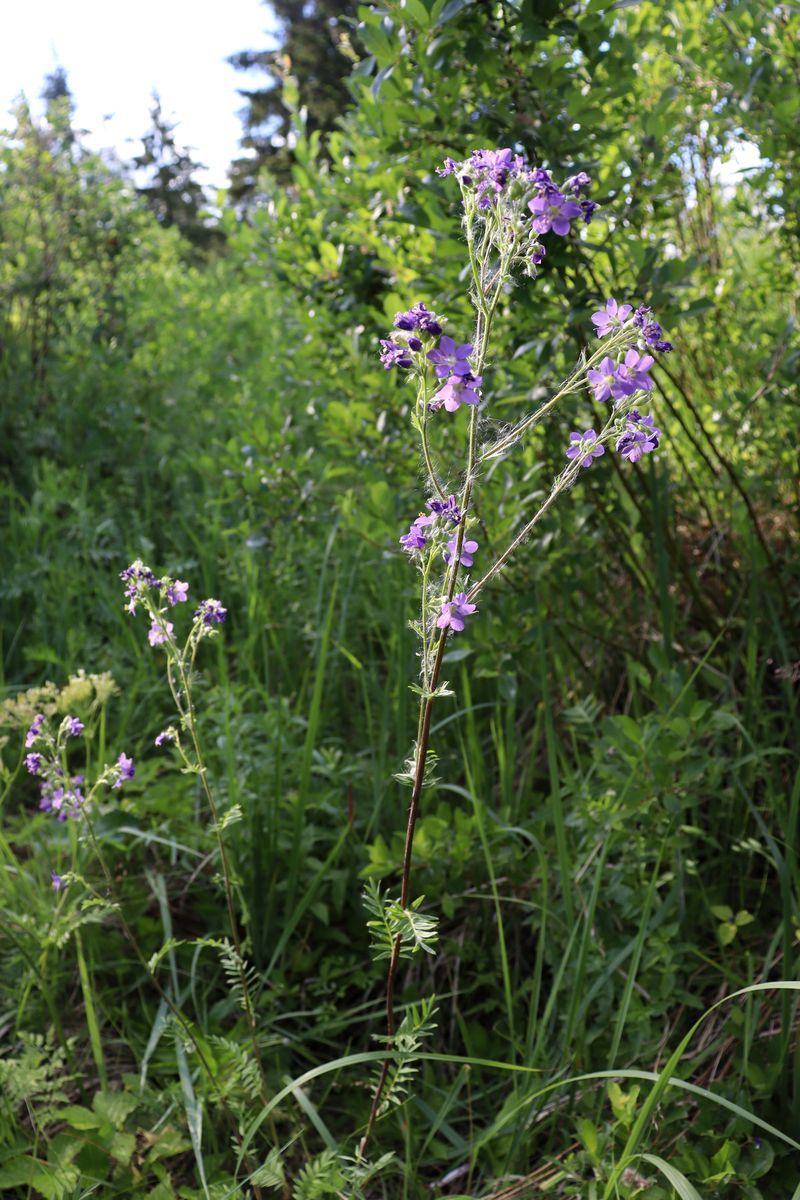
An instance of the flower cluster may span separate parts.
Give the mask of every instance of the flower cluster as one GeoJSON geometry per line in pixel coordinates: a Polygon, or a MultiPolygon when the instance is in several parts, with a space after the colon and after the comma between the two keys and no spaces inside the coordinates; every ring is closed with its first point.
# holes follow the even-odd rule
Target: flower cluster
{"type": "Polygon", "coordinates": [[[652,319],[652,309],[648,306],[640,306],[635,312],[633,320],[634,325],[642,331],[642,335],[647,345],[662,353],[667,353],[673,350],[673,344],[662,337],[663,331],[660,323],[652,319]]]}
{"type": "Polygon", "coordinates": [[[582,170],[558,185],[549,171],[541,167],[531,168],[522,155],[513,153],[508,147],[496,150],[476,150],[462,163],[448,157],[437,173],[443,176],[454,175],[461,186],[467,220],[475,211],[494,224],[492,240],[497,249],[508,256],[509,263],[521,264],[533,276],[546,255],[546,249],[539,239],[549,233],[565,238],[571,231],[573,222],[579,219],[589,224],[599,204],[583,195],[591,182],[590,176],[582,170]]]}
{"type": "MultiPolygon", "coordinates": [[[[453,494],[444,499],[432,498],[425,503],[430,512],[421,514],[414,521],[407,532],[399,539],[403,549],[412,556],[416,553],[423,557],[421,552],[426,551],[424,562],[432,561],[428,556],[440,549],[445,563],[450,566],[458,554],[458,565],[468,569],[473,566],[479,546],[477,541],[464,537],[459,551],[459,534],[451,532],[463,521],[463,515],[453,494]]],[[[444,600],[437,621],[438,628],[443,629],[449,628],[457,632],[464,630],[464,618],[475,611],[475,606],[468,603],[466,593],[459,593],[451,600],[444,600]]]]}
{"type": "MultiPolygon", "coordinates": [[[[170,608],[188,601],[189,586],[187,582],[165,576],[159,578],[141,560],[137,560],[119,574],[125,585],[126,611],[135,615],[138,605],[142,604],[150,618],[150,624],[147,635],[149,644],[154,647],[164,645],[168,647],[173,643],[174,623],[167,618],[170,608]]],[[[191,636],[197,638],[215,632],[214,627],[225,620],[227,611],[218,600],[211,598],[202,601],[194,613],[194,625],[191,636]]]]}
{"type": "Polygon", "coordinates": [[[419,301],[408,311],[397,313],[394,318],[394,328],[400,331],[400,340],[381,339],[380,359],[385,369],[396,367],[406,370],[416,367],[421,375],[429,361],[433,365],[435,378],[446,381],[429,402],[430,411],[435,411],[443,407],[449,412],[454,412],[463,404],[475,407],[479,402],[482,377],[473,375],[469,360],[474,348],[470,343],[457,344],[449,335],[443,335],[441,320],[419,301]],[[440,337],[439,345],[434,344],[435,339],[440,337]]]}
{"type": "Polygon", "coordinates": [[[621,400],[637,391],[650,391],[653,385],[649,372],[655,361],[651,355],[640,355],[634,347],[626,352],[623,362],[616,362],[608,355],[601,361],[599,370],[591,369],[587,371],[587,378],[594,391],[594,398],[598,401],[621,400]]]}
{"type": "MultiPolygon", "coordinates": [[[[419,515],[412,523],[407,533],[401,536],[400,543],[407,552],[422,551],[430,543],[440,544],[445,562],[449,563],[455,554],[458,540],[457,534],[448,536],[453,527],[461,523],[463,516],[458,506],[455,496],[451,494],[446,500],[434,498],[427,501],[425,506],[431,511],[419,515]]],[[[474,560],[474,554],[478,549],[478,542],[471,541],[463,541],[459,560],[461,565],[472,567],[474,560]]]]}
{"type": "Polygon", "coordinates": [[[592,182],[587,172],[580,172],[566,180],[560,187],[555,183],[550,173],[542,168],[530,169],[522,155],[513,153],[509,147],[496,150],[476,150],[462,163],[448,157],[436,173],[442,176],[455,175],[464,190],[475,195],[479,209],[488,209],[501,197],[520,190],[535,191],[533,197],[528,200],[528,207],[534,215],[533,227],[537,233],[553,232],[564,237],[569,231],[571,221],[580,216],[588,223],[597,207],[597,203],[581,197],[582,193],[592,182]]]}
{"type": "MultiPolygon", "coordinates": [[[[49,719],[39,712],[34,718],[27,732],[24,745],[30,750],[25,759],[26,770],[40,779],[40,799],[39,806],[42,811],[55,813],[60,821],[79,816],[88,800],[82,789],[85,782],[84,774],[70,775],[66,768],[66,744],[68,739],[78,737],[84,732],[85,726],[76,716],[66,716],[54,733],[49,719]]],[[[97,781],[117,788],[135,776],[135,767],[132,759],[123,752],[113,766],[105,768],[97,781]]]]}
{"type": "Polygon", "coordinates": [[[227,615],[227,611],[218,600],[211,598],[202,601],[194,613],[195,620],[199,620],[205,627],[211,627],[215,624],[220,624],[224,622],[227,615]]]}
{"type": "MultiPolygon", "coordinates": [[[[638,462],[644,454],[653,452],[659,445],[661,431],[656,428],[652,416],[643,416],[634,408],[628,409],[627,404],[636,393],[648,393],[654,388],[650,372],[656,360],[648,350],[666,354],[673,349],[672,344],[664,339],[661,325],[653,318],[651,308],[644,306],[635,309],[628,303],[621,304],[613,297],[607,300],[605,306],[590,316],[599,338],[609,337],[611,353],[604,356],[597,366],[587,369],[586,378],[597,402],[611,401],[616,429],[604,431],[604,441],[616,437],[616,451],[629,462],[638,462]]],[[[585,468],[605,452],[602,442],[593,428],[582,433],[572,432],[566,457],[585,468]]]]}
{"type": "Polygon", "coordinates": [[[648,306],[640,306],[634,312],[631,304],[619,304],[615,298],[609,298],[604,308],[592,314],[591,320],[599,337],[618,332],[624,328],[632,312],[631,328],[639,331],[638,335],[643,349],[650,348],[660,353],[670,353],[673,349],[672,343],[663,338],[663,330],[659,322],[652,318],[652,309],[648,306]]]}
{"type": "Polygon", "coordinates": [[[64,821],[68,818],[77,818],[86,802],[86,798],[81,789],[86,779],[82,774],[67,776],[60,767],[51,763],[41,782],[41,793],[39,806],[42,811],[55,813],[59,821],[64,821]]]}
{"type": "Polygon", "coordinates": [[[654,418],[650,415],[642,416],[635,408],[627,414],[625,428],[616,443],[616,448],[623,458],[631,462],[637,462],[644,454],[652,452],[658,447],[661,435],[661,431],[654,426],[654,418]]]}

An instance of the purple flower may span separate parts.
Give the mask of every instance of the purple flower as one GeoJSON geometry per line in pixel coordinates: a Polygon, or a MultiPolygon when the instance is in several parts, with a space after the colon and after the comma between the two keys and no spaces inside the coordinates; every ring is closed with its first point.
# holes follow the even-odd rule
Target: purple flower
{"type": "Polygon", "coordinates": [[[34,718],[27,732],[25,742],[25,748],[31,748],[39,736],[45,722],[45,714],[37,714],[34,718]]]}
{"type": "Polygon", "coordinates": [[[655,361],[651,355],[640,355],[637,350],[631,349],[626,352],[624,362],[620,365],[618,374],[623,383],[626,394],[631,394],[637,390],[650,391],[653,386],[653,382],[648,373],[655,361]]]}
{"type": "Polygon", "coordinates": [[[430,350],[427,355],[428,360],[435,365],[435,373],[438,378],[445,378],[449,375],[462,376],[470,374],[470,370],[468,361],[473,349],[472,344],[465,344],[457,345],[454,340],[447,335],[443,335],[437,348],[430,350]]]}
{"type": "Polygon", "coordinates": [[[585,172],[582,171],[566,180],[563,188],[570,191],[578,198],[581,194],[582,190],[591,184],[591,177],[585,172]]]}
{"type": "Polygon", "coordinates": [[[467,160],[460,162],[448,157],[442,167],[436,170],[441,176],[456,175],[463,186],[473,188],[478,199],[479,207],[487,209],[512,178],[527,178],[527,173],[523,157],[515,154],[509,147],[498,149],[481,149],[473,151],[467,160]]]}
{"type": "Polygon", "coordinates": [[[51,870],[51,884],[53,888],[56,892],[59,891],[62,886],[62,877],[58,874],[55,871],[51,870]]]}
{"type": "Polygon", "coordinates": [[[155,577],[154,573],[139,560],[136,561],[120,573],[120,579],[124,582],[139,582],[151,587],[156,587],[160,586],[160,580],[155,577]]]}
{"type": "Polygon", "coordinates": [[[435,518],[425,514],[421,514],[411,525],[407,534],[401,536],[399,540],[404,549],[409,552],[423,549],[427,543],[427,537],[423,531],[428,526],[435,523],[435,518]]]}
{"type": "Polygon", "coordinates": [[[40,773],[43,761],[42,755],[36,752],[32,752],[25,756],[25,763],[27,771],[35,776],[40,773]]]}
{"type": "Polygon", "coordinates": [[[445,600],[442,605],[442,611],[437,620],[437,626],[442,629],[449,628],[457,632],[463,631],[465,624],[465,618],[476,611],[476,606],[468,602],[467,593],[461,592],[453,597],[452,601],[445,600]]]}
{"type": "Polygon", "coordinates": [[[163,644],[167,641],[168,637],[172,635],[174,627],[172,622],[164,621],[160,624],[153,618],[148,634],[148,641],[152,647],[163,644]]]}
{"type": "Polygon", "coordinates": [[[530,201],[528,207],[534,213],[533,228],[539,234],[544,234],[551,230],[559,236],[566,236],[570,230],[570,221],[581,214],[580,206],[574,201],[569,200],[559,191],[553,192],[549,191],[538,196],[530,201]]]}
{"type": "Polygon", "coordinates": [[[125,595],[128,601],[124,608],[131,614],[135,614],[137,602],[143,592],[148,588],[156,588],[160,587],[161,582],[150,569],[143,564],[141,560],[137,560],[120,573],[120,578],[128,585],[125,590],[125,595]]]}
{"type": "Polygon", "coordinates": [[[443,405],[448,412],[454,412],[463,404],[475,406],[479,403],[480,396],[477,390],[482,383],[482,377],[475,377],[469,374],[462,376],[451,376],[445,385],[431,400],[430,407],[435,410],[443,405]]]}
{"type": "Polygon", "coordinates": [[[380,343],[381,349],[380,360],[385,369],[388,370],[395,366],[406,369],[412,366],[413,360],[407,346],[396,343],[388,339],[381,339],[380,343]]]}
{"type": "Polygon", "coordinates": [[[112,787],[116,789],[120,788],[124,781],[133,779],[135,775],[135,767],[132,759],[123,753],[118,756],[117,765],[119,770],[119,774],[112,787]]]}
{"type": "Polygon", "coordinates": [[[630,393],[628,386],[619,366],[607,355],[601,361],[599,370],[590,368],[587,372],[587,378],[594,391],[594,398],[598,401],[605,401],[612,398],[619,399],[630,393]]]}
{"type": "Polygon", "coordinates": [[[531,250],[531,260],[535,266],[540,265],[546,255],[546,250],[544,246],[539,243],[535,243],[531,250]]]}
{"type": "Polygon", "coordinates": [[[637,462],[644,454],[653,452],[658,446],[662,432],[654,426],[654,419],[650,415],[642,417],[637,410],[632,409],[626,419],[626,428],[617,441],[616,446],[617,451],[626,459],[631,462],[637,462]]]}
{"type": "Polygon", "coordinates": [[[634,325],[642,331],[645,342],[657,351],[663,353],[670,353],[673,349],[672,343],[662,338],[663,331],[660,323],[651,318],[652,310],[651,306],[641,306],[635,311],[633,320],[634,325]]]}
{"type": "Polygon", "coordinates": [[[524,165],[524,160],[519,156],[515,156],[510,148],[503,148],[498,150],[479,150],[472,152],[467,167],[469,174],[465,179],[475,180],[480,206],[484,208],[489,207],[492,198],[502,191],[510,176],[520,173],[524,165]]]}
{"type": "Polygon", "coordinates": [[[570,433],[570,446],[566,452],[566,457],[572,460],[579,459],[581,467],[588,468],[594,459],[603,455],[605,451],[603,444],[597,444],[597,435],[593,429],[589,429],[582,434],[575,432],[570,433]]]}
{"type": "Polygon", "coordinates": [[[78,717],[68,717],[66,720],[66,732],[68,736],[73,737],[80,736],[85,727],[83,722],[78,717]]]}
{"type": "Polygon", "coordinates": [[[79,785],[83,783],[84,776],[78,775],[69,780],[67,787],[61,769],[56,769],[52,776],[43,780],[41,787],[41,793],[39,806],[42,811],[55,812],[59,821],[64,821],[69,817],[77,818],[85,801],[79,785]]]}
{"type": "MultiPolygon", "coordinates": [[[[474,562],[474,553],[479,549],[479,544],[473,540],[465,540],[462,544],[461,553],[459,559],[460,564],[468,568],[472,566],[474,562]]],[[[442,552],[448,565],[456,553],[458,539],[458,535],[455,535],[447,541],[447,548],[442,552]]]]}
{"type": "Polygon", "coordinates": [[[547,192],[555,193],[559,190],[554,181],[550,173],[544,168],[536,168],[529,172],[527,177],[529,181],[535,184],[541,189],[547,192]]]}
{"type": "Polygon", "coordinates": [[[436,315],[429,310],[423,302],[419,302],[406,312],[397,313],[394,318],[394,327],[401,330],[410,331],[419,330],[433,336],[438,336],[442,331],[442,327],[436,315]]]}
{"type": "Polygon", "coordinates": [[[618,305],[616,299],[610,298],[606,303],[604,310],[600,310],[592,314],[591,321],[596,327],[597,334],[601,337],[620,327],[632,311],[632,306],[628,304],[618,305]]]}
{"type": "Polygon", "coordinates": [[[155,737],[155,744],[158,748],[175,740],[173,732],[170,730],[163,730],[155,737]]]}
{"type": "Polygon", "coordinates": [[[455,525],[459,524],[462,518],[462,515],[454,495],[450,494],[445,501],[433,498],[426,501],[426,506],[430,511],[455,525]]]}
{"type": "Polygon", "coordinates": [[[201,618],[204,625],[209,626],[223,623],[227,615],[227,611],[218,600],[210,598],[202,601],[194,615],[195,619],[201,618]]]}
{"type": "Polygon", "coordinates": [[[188,583],[176,579],[167,589],[166,593],[166,597],[169,603],[174,606],[179,603],[188,601],[188,583]]]}
{"type": "Polygon", "coordinates": [[[593,216],[599,205],[596,201],[586,198],[579,201],[580,210],[585,223],[587,224],[591,223],[593,216]]]}

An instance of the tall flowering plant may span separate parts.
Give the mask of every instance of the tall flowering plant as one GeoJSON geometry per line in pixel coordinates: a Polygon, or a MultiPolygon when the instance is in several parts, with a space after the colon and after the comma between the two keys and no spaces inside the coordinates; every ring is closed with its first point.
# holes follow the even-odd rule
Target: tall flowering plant
{"type": "Polygon", "coordinates": [[[417,736],[401,780],[411,786],[399,898],[390,899],[373,888],[366,898],[379,955],[388,959],[386,987],[387,1054],[375,1086],[368,1125],[360,1146],[363,1153],[377,1118],[387,1109],[405,1069],[403,1050],[418,1041],[423,1025],[430,1026],[432,1005],[411,1007],[419,1016],[418,1028],[395,1021],[394,992],[400,958],[422,950],[431,952],[436,939],[436,922],[420,912],[422,897],[412,898],[412,848],[425,783],[430,781],[432,712],[437,699],[449,692],[441,674],[448,637],[462,634],[476,617],[478,596],[512,557],[555,501],[609,450],[631,464],[659,448],[661,432],[646,409],[653,387],[651,372],[657,355],[673,350],[649,308],[610,298],[590,317],[598,342],[545,402],[498,435],[488,422],[484,376],[498,304],[516,275],[535,278],[546,255],[548,238],[568,238],[581,223],[590,223],[598,205],[585,194],[592,180],[582,171],[557,184],[548,170],[531,167],[509,149],[475,151],[462,163],[448,158],[438,174],[456,179],[460,189],[475,327],[468,341],[445,331],[447,321],[420,302],[395,316],[393,332],[379,344],[383,367],[403,373],[416,392],[412,421],[419,439],[428,492],[424,510],[398,540],[420,576],[420,615],[414,626],[419,642],[420,673],[417,736]],[[475,537],[474,496],[484,465],[508,453],[562,403],[577,401],[593,413],[585,427],[570,433],[564,463],[542,504],[494,561],[474,580],[473,569],[481,554],[475,537]],[[429,440],[432,423],[450,423],[444,438],[462,445],[457,467],[446,473],[435,463],[429,440]]]}

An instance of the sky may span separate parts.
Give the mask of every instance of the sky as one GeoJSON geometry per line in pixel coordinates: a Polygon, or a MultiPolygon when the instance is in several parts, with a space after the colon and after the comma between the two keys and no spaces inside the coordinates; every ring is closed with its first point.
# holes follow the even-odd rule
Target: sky
{"type": "Polygon", "coordinates": [[[39,97],[45,76],[59,66],[65,68],[76,105],[75,126],[90,131],[86,142],[94,150],[113,147],[122,158],[129,158],[140,149],[139,137],[148,129],[152,91],[159,91],[164,116],[178,122],[177,143],[193,147],[193,157],[208,167],[199,177],[209,186],[225,186],[227,165],[237,155],[242,126],[236,114],[244,104],[236,89],[260,84],[266,77],[234,70],[224,59],[238,50],[269,47],[270,10],[256,0],[134,0],[29,0],[13,6],[13,17],[7,14],[0,44],[0,127],[11,127],[10,108],[22,92],[37,111],[42,107],[39,97]]]}

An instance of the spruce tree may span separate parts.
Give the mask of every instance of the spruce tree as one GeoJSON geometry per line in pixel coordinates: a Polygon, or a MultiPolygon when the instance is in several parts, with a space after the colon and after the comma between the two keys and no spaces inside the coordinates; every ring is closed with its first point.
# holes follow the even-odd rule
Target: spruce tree
{"type": "Polygon", "coordinates": [[[276,48],[241,51],[228,59],[237,70],[266,72],[270,79],[264,87],[239,90],[247,102],[242,114],[244,133],[241,145],[249,154],[234,161],[231,167],[231,192],[238,200],[253,193],[260,171],[266,166],[277,178],[288,179],[291,162],[291,115],[282,100],[283,78],[289,73],[298,80],[301,100],[308,113],[307,131],[331,131],[350,100],[345,80],[352,67],[352,52],[348,53],[347,19],[354,16],[357,6],[354,0],[304,0],[268,0],[278,22],[276,48]]]}

